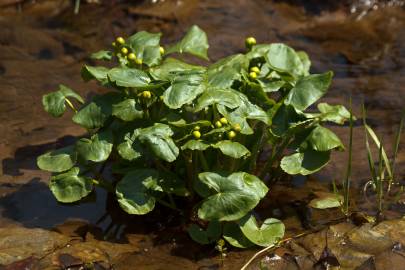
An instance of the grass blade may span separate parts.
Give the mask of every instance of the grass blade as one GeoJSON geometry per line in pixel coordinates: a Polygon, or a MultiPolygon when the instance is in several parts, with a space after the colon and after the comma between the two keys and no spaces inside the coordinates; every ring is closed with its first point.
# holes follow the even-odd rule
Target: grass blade
{"type": "Polygon", "coordinates": [[[352,166],[352,155],[353,135],[353,123],[352,102],[352,97],[350,96],[349,102],[350,120],[349,118],[350,128],[349,147],[348,162],[347,167],[346,176],[344,180],[344,187],[343,185],[344,191],[343,189],[344,194],[343,211],[346,216],[350,215],[349,214],[349,197],[350,185],[350,181],[352,166]]]}
{"type": "Polygon", "coordinates": [[[375,143],[378,148],[381,148],[382,159],[384,160],[385,167],[387,171],[390,180],[391,178],[392,180],[392,172],[389,160],[384,148],[380,142],[380,141],[375,133],[371,127],[366,124],[365,123],[365,128],[375,143]]]}
{"type": "MultiPolygon", "coordinates": [[[[375,164],[374,161],[370,146],[369,141],[369,136],[367,130],[365,129],[365,139],[367,154],[369,169],[371,174],[372,180],[372,181],[376,187],[377,183],[377,179],[376,170],[374,164],[375,164]]],[[[366,110],[363,102],[362,108],[363,126],[365,127],[366,125],[366,110]]]]}
{"type": "MultiPolygon", "coordinates": [[[[403,126],[405,121],[405,108],[402,113],[400,123],[397,131],[394,145],[393,150],[394,148],[393,159],[391,164],[392,168],[392,173],[393,177],[392,180],[394,181],[395,174],[396,160],[399,148],[400,141],[402,133],[403,126]]],[[[391,183],[390,184],[391,186],[391,183]]],[[[390,186],[389,187],[390,189],[390,186]]]]}

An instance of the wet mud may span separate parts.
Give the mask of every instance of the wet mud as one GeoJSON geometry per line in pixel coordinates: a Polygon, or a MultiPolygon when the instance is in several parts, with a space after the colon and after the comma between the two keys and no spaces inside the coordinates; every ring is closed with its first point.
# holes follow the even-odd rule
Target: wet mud
{"type": "MultiPolygon", "coordinates": [[[[104,90],[94,83],[84,83],[80,77],[81,65],[92,62],[87,56],[92,52],[107,47],[117,34],[125,36],[141,30],[163,33],[163,43],[168,44],[176,40],[193,24],[197,24],[207,32],[210,44],[209,55],[213,61],[230,54],[244,51],[244,36],[255,36],[259,42],[284,42],[298,49],[307,51],[311,58],[313,73],[331,70],[335,72],[334,82],[324,102],[348,105],[349,95],[353,97],[354,114],[360,118],[363,101],[368,111],[367,121],[383,139],[387,152],[391,154],[394,134],[400,119],[400,112],[405,106],[405,15],[404,1],[335,1],[291,1],[247,0],[223,1],[202,0],[166,1],[107,1],[103,4],[81,4],[79,15],[74,15],[72,1],[5,1],[0,8],[0,265],[8,265],[6,269],[77,269],[93,263],[95,269],[167,269],[239,269],[258,249],[242,251],[231,249],[224,261],[213,247],[202,247],[191,242],[185,232],[182,217],[159,207],[153,215],[142,217],[130,217],[122,212],[111,197],[100,189],[80,204],[66,205],[58,204],[47,187],[49,174],[39,171],[36,166],[36,157],[43,152],[70,144],[86,131],[71,123],[69,113],[59,119],[53,119],[43,111],[41,101],[42,95],[57,88],[58,84],[65,84],[87,97],[104,90]],[[22,242],[25,238],[26,248],[21,248],[22,242]]],[[[287,243],[283,250],[273,250],[251,263],[252,269],[311,269],[314,265],[323,269],[325,262],[333,265],[336,259],[343,269],[398,269],[405,262],[401,239],[391,235],[392,227],[378,225],[377,229],[346,224],[339,210],[318,211],[306,207],[314,191],[331,191],[331,181],[341,182],[345,172],[347,152],[334,154],[330,163],[325,169],[309,178],[297,178],[276,185],[257,210],[261,215],[282,218],[286,225],[288,238],[301,233],[315,232],[287,243]],[[335,243],[348,239],[348,232],[371,232],[385,227],[385,231],[376,231],[373,235],[381,234],[384,250],[363,250],[368,242],[354,241],[350,246],[352,253],[342,254],[343,248],[335,243]],[[333,225],[344,231],[325,244],[325,235],[335,234],[333,225]],[[355,267],[346,259],[354,254],[362,258],[355,267]],[[294,253],[303,255],[302,264],[292,259],[294,253]],[[383,255],[394,263],[389,266],[383,255]]],[[[356,198],[356,209],[373,215],[376,211],[372,196],[366,200],[362,193],[362,187],[369,179],[363,128],[357,119],[354,130],[353,198],[356,198]]],[[[391,225],[403,232],[404,197],[387,202],[387,218],[397,220],[391,225]]],[[[396,174],[399,180],[405,181],[405,140],[401,142],[396,174]]],[[[348,143],[348,127],[331,126],[344,143],[348,143]]],[[[369,242],[377,248],[379,242],[369,242]]]]}

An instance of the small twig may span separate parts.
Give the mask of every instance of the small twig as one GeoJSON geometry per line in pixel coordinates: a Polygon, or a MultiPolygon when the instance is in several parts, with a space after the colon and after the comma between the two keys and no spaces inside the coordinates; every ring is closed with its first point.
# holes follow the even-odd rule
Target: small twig
{"type": "Polygon", "coordinates": [[[280,246],[284,243],[292,240],[303,236],[308,234],[312,233],[312,231],[310,232],[302,233],[292,237],[284,239],[273,245],[267,247],[254,254],[249,260],[241,269],[242,270],[246,270],[247,268],[257,257],[270,250],[276,248],[280,246]]]}

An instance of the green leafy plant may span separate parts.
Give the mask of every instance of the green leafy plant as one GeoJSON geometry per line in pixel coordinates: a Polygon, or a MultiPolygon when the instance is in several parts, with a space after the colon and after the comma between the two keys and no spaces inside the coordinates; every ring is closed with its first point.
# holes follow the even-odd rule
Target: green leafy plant
{"type": "Polygon", "coordinates": [[[342,105],[317,104],[317,111],[313,105],[326,93],[331,83],[332,72],[309,74],[310,62],[307,54],[279,43],[257,45],[254,38],[246,39],[247,52],[229,56],[209,65],[207,35],[197,26],[193,26],[177,44],[163,48],[160,44],[161,33],[139,32],[125,39],[120,37],[113,43],[113,51],[100,51],[91,55],[94,59],[110,61],[109,67],[84,65],[82,75],[85,81],[94,80],[111,91],[96,96],[76,110],[72,102],[84,103],[82,98],[66,86],[43,97],[44,109],[56,117],[62,116],[67,105],[74,110],[73,122],[88,130],[89,136],[79,139],[74,145],[40,156],[37,163],[40,168],[52,172],[50,187],[57,200],[64,202],[75,202],[88,195],[97,184],[114,193],[121,207],[130,214],[142,215],[152,211],[157,203],[191,215],[195,223],[190,225],[188,231],[194,240],[203,244],[215,243],[222,237],[232,245],[240,248],[255,245],[270,246],[284,236],[284,226],[281,221],[271,218],[262,221],[254,214],[254,209],[269,191],[268,186],[284,173],[308,175],[319,170],[328,163],[331,151],[344,149],[343,144],[332,131],[321,125],[325,122],[344,123],[351,115],[342,105]],[[174,57],[188,54],[208,62],[206,66],[191,64],[174,57]],[[115,179],[111,182],[101,178],[106,163],[110,163],[115,179]],[[176,206],[181,196],[190,203],[176,206]],[[111,68],[111,63],[118,63],[111,68]]]}

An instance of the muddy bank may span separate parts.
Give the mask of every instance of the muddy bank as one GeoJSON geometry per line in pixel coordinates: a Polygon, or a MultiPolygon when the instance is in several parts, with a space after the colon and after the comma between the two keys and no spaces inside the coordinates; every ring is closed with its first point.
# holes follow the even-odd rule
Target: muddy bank
{"type": "MultiPolygon", "coordinates": [[[[368,121],[385,140],[387,152],[392,153],[393,132],[399,121],[399,113],[405,103],[405,11],[400,5],[382,6],[375,10],[364,7],[351,14],[350,5],[335,5],[320,7],[309,2],[303,7],[296,1],[239,0],[235,1],[159,1],[156,5],[147,0],[136,4],[103,5],[83,4],[78,15],[74,15],[70,1],[39,1],[35,4],[24,4],[20,13],[13,5],[0,11],[0,92],[0,161],[0,227],[10,226],[51,229],[71,218],[78,218],[90,224],[85,233],[91,235],[94,228],[98,229],[98,241],[105,237],[112,242],[123,242],[137,250],[128,252],[124,260],[106,262],[118,265],[116,269],[131,269],[129,265],[142,265],[144,269],[162,269],[169,264],[175,269],[218,269],[222,263],[213,247],[202,248],[190,242],[182,227],[172,222],[173,216],[169,216],[158,225],[154,217],[132,218],[118,214],[105,192],[99,190],[88,200],[79,205],[61,205],[56,202],[47,187],[48,174],[37,170],[35,159],[40,153],[69,144],[85,132],[71,123],[69,112],[60,119],[53,119],[43,111],[41,101],[42,95],[57,88],[60,83],[67,85],[86,97],[102,90],[97,84],[81,82],[80,73],[81,65],[91,62],[88,56],[91,52],[107,47],[117,35],[128,35],[141,30],[164,33],[164,44],[171,43],[180,37],[190,25],[197,24],[208,33],[210,45],[209,56],[214,61],[226,55],[244,51],[244,37],[252,35],[260,42],[284,42],[298,49],[307,51],[313,61],[313,73],[332,70],[336,73],[333,85],[325,102],[348,104],[349,94],[353,95],[355,115],[360,116],[360,106],[363,101],[368,109],[368,121]],[[358,19],[364,10],[368,11],[358,19]]],[[[314,190],[328,190],[330,181],[343,179],[347,153],[337,153],[325,169],[307,181],[303,193],[289,183],[284,183],[274,188],[259,210],[269,216],[279,215],[286,224],[290,236],[310,230],[312,226],[326,226],[339,212],[315,212],[306,218],[306,203],[314,190]]],[[[356,121],[354,151],[353,194],[362,204],[361,187],[369,178],[362,126],[356,121]]],[[[241,265],[256,251],[250,250],[241,252],[232,250],[223,263],[226,269],[241,265]]],[[[400,146],[397,170],[398,177],[405,179],[405,139],[400,146]]],[[[405,212],[401,205],[394,203],[389,207],[393,212],[392,217],[400,217],[405,212]]],[[[348,140],[347,127],[333,127],[345,144],[348,140]]],[[[315,263],[320,259],[317,252],[310,261],[315,263]]],[[[373,213],[373,206],[365,204],[364,208],[373,213]]],[[[19,227],[21,235],[31,232],[19,227]]],[[[71,241],[69,233],[63,241],[71,241]]],[[[306,179],[295,179],[300,184],[306,179]]],[[[366,253],[369,258],[376,253],[366,253]]],[[[81,234],[81,241],[88,241],[81,234]]],[[[343,260],[334,253],[339,261],[343,260]]]]}

